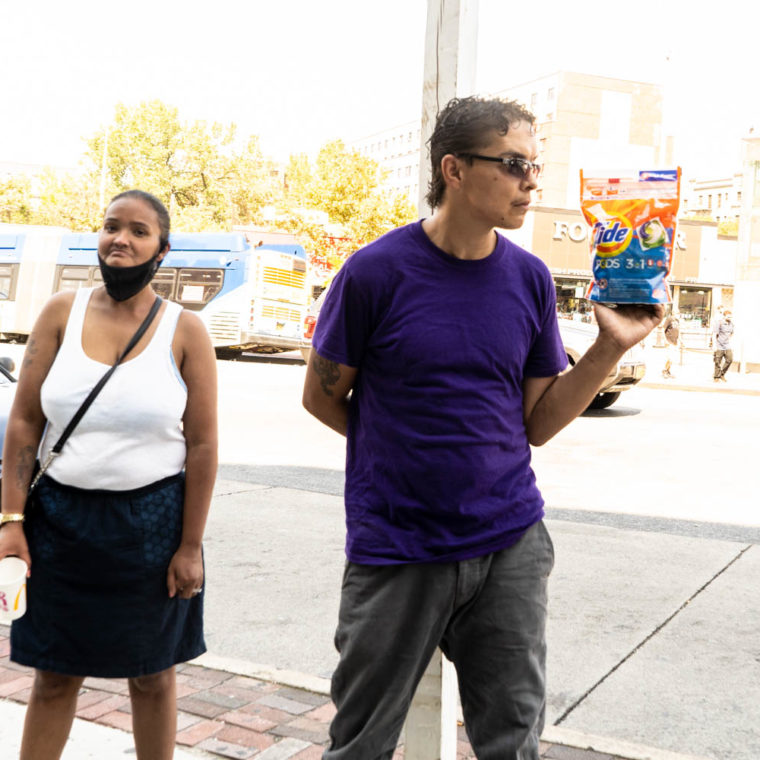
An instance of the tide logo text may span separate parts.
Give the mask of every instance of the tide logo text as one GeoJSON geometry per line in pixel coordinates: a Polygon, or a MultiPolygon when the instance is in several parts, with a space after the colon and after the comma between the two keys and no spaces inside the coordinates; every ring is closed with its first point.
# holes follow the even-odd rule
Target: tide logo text
{"type": "Polygon", "coordinates": [[[625,249],[628,245],[632,236],[632,228],[620,219],[611,219],[604,221],[599,221],[594,224],[593,231],[593,246],[596,250],[597,255],[608,256],[615,255],[625,249]]]}

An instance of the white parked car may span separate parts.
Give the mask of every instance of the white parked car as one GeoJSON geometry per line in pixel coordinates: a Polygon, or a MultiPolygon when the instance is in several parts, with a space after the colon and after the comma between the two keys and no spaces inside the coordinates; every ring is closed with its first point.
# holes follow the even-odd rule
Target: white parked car
{"type": "MultiPolygon", "coordinates": [[[[639,382],[644,377],[646,369],[642,345],[637,345],[626,353],[604,381],[598,393],[589,406],[590,409],[601,409],[609,407],[617,400],[622,392],[629,389],[639,382]]],[[[570,366],[574,365],[592,344],[598,333],[597,325],[563,319],[559,319],[560,332],[567,357],[570,366]]]]}
{"type": "MultiPolygon", "coordinates": [[[[607,377],[589,406],[590,409],[605,409],[617,400],[622,392],[632,387],[643,378],[646,370],[641,345],[628,351],[607,377]]],[[[595,340],[598,332],[596,325],[562,319],[559,319],[560,333],[570,367],[575,364],[595,340]]],[[[308,363],[312,338],[317,319],[328,290],[326,288],[309,308],[304,320],[304,327],[300,344],[300,348],[304,361],[308,363]]]]}

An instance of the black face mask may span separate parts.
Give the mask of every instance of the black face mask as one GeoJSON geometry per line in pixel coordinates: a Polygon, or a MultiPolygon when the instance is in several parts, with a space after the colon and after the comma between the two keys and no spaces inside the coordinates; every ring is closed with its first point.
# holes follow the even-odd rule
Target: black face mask
{"type": "Polygon", "coordinates": [[[160,252],[145,263],[129,267],[118,267],[109,265],[98,255],[98,261],[100,269],[107,292],[114,300],[119,301],[127,300],[142,290],[153,278],[160,264],[157,258],[160,252]]]}

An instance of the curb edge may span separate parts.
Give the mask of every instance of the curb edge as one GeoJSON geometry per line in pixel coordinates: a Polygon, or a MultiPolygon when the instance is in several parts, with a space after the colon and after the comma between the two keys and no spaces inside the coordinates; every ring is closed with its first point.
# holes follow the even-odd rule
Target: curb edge
{"type": "Polygon", "coordinates": [[[238,659],[225,657],[206,652],[195,659],[187,662],[191,665],[196,665],[237,675],[245,676],[309,691],[330,697],[330,680],[297,671],[285,669],[280,669],[270,666],[238,659]]]}
{"type": "MultiPolygon", "coordinates": [[[[587,749],[614,755],[625,760],[709,760],[701,756],[681,754],[608,737],[603,737],[557,726],[546,726],[541,737],[542,741],[580,749],[587,749]]],[[[188,664],[200,666],[310,691],[330,697],[330,680],[292,670],[280,669],[266,665],[212,654],[207,652],[188,664]]]]}
{"type": "Polygon", "coordinates": [[[710,760],[703,756],[689,755],[651,747],[609,737],[602,737],[571,729],[555,726],[549,726],[544,729],[541,740],[551,743],[610,754],[630,760],[710,760]]]}

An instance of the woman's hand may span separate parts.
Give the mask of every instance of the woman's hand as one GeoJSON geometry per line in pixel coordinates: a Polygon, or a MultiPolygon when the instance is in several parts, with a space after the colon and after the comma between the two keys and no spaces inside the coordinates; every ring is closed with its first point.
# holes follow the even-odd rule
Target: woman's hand
{"type": "Polygon", "coordinates": [[[30,569],[27,573],[27,578],[31,573],[31,559],[26,538],[24,532],[22,522],[12,522],[4,524],[0,530],[0,559],[10,556],[15,556],[23,560],[30,569]]]}
{"type": "Polygon", "coordinates": [[[181,544],[170,563],[167,574],[167,585],[170,599],[176,596],[185,599],[189,599],[198,594],[202,589],[204,579],[202,553],[200,546],[196,548],[181,544]]]}

